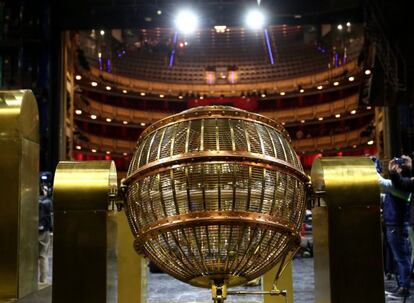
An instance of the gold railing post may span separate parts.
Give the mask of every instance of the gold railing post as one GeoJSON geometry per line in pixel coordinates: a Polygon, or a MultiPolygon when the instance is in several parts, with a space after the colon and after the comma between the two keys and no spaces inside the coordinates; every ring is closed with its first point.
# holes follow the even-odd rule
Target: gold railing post
{"type": "Polygon", "coordinates": [[[39,149],[38,116],[37,103],[31,91],[27,90],[17,90],[15,91],[0,91],[0,165],[1,169],[0,180],[0,191],[2,195],[0,202],[0,302],[23,297],[37,290],[38,233],[39,149]]]}
{"type": "Polygon", "coordinates": [[[314,207],[312,212],[313,226],[315,277],[315,303],[343,302],[364,303],[379,303],[384,302],[384,290],[380,212],[378,177],[372,161],[367,157],[341,157],[339,158],[321,158],[314,161],[311,172],[313,189],[319,196],[319,204],[314,207]]]}

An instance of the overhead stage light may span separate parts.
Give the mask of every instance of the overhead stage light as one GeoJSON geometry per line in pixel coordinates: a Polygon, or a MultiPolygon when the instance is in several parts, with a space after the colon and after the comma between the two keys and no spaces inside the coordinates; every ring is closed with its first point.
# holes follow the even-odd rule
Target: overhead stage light
{"type": "Polygon", "coordinates": [[[177,15],[174,21],[176,29],[181,32],[185,34],[190,34],[196,31],[197,30],[199,21],[197,16],[193,11],[189,10],[181,10],[177,15]]]}
{"type": "Polygon", "coordinates": [[[260,10],[256,9],[249,11],[246,16],[245,21],[246,25],[250,28],[256,30],[262,29],[264,27],[265,23],[265,16],[260,10]]]}

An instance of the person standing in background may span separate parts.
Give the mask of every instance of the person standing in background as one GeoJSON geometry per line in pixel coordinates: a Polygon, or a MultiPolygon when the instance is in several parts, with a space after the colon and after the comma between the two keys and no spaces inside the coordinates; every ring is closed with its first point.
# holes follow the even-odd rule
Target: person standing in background
{"type": "Polygon", "coordinates": [[[49,196],[48,190],[46,186],[42,186],[40,192],[41,194],[39,198],[39,283],[47,283],[47,277],[49,270],[48,261],[49,263],[48,254],[51,241],[52,221],[52,202],[49,196]]]}

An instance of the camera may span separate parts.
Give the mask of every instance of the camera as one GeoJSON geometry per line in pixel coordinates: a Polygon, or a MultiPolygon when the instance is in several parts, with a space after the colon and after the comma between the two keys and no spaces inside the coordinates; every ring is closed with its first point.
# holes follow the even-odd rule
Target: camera
{"type": "Polygon", "coordinates": [[[400,166],[404,165],[405,161],[405,159],[401,158],[394,158],[395,163],[400,166]]]}

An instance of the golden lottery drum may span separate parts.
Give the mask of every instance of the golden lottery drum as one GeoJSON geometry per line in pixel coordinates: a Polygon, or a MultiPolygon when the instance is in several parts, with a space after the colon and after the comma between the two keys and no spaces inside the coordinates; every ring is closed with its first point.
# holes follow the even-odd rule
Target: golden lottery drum
{"type": "Polygon", "coordinates": [[[230,286],[242,284],[261,275],[273,267],[282,256],[300,244],[299,230],[305,210],[305,187],[308,179],[291,145],[289,135],[279,123],[260,115],[230,107],[220,106],[208,106],[191,109],[159,121],[145,130],[139,139],[125,182],[127,186],[127,214],[131,228],[136,238],[134,245],[137,251],[143,254],[163,270],[179,280],[201,287],[210,287],[212,283],[225,283],[230,286]]]}

